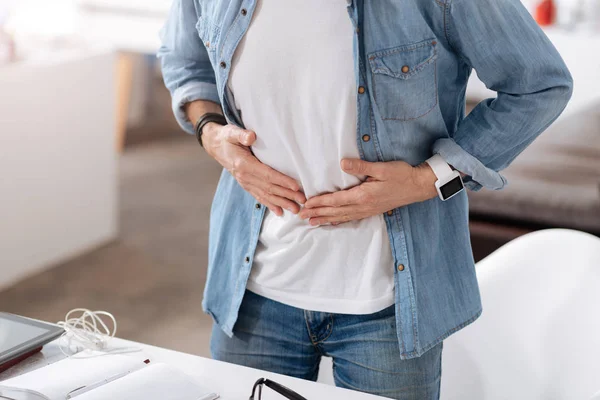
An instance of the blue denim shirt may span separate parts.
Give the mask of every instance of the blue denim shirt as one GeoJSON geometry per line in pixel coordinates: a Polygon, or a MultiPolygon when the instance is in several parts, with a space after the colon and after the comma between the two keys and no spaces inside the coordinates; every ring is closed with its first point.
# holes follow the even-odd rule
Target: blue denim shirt
{"type": "MultiPolygon", "coordinates": [[[[348,13],[354,25],[354,66],[357,85],[367,90],[358,94],[356,140],[361,158],[371,162],[401,160],[416,166],[437,152],[451,165],[468,175],[465,182],[469,190],[500,189],[507,183],[500,172],[560,115],[572,94],[572,78],[559,54],[519,0],[348,0],[348,13]],[[465,88],[473,68],[488,88],[497,92],[497,97],[482,101],[465,118],[465,88]],[[363,134],[369,134],[372,140],[361,141],[363,134]]],[[[396,325],[402,360],[417,357],[451,334],[477,319],[482,310],[469,236],[467,195],[464,191],[446,202],[436,198],[398,208],[384,215],[394,260],[395,291],[396,325]]],[[[174,113],[183,129],[192,134],[194,129],[181,108],[185,103],[200,99],[220,103],[229,123],[244,127],[240,111],[234,108],[234,95],[227,87],[232,57],[251,20],[257,0],[174,0],[168,19],[161,32],[162,46],[159,51],[165,83],[172,95],[174,113]]],[[[211,209],[207,282],[202,307],[227,334],[231,336],[252,264],[265,209],[223,169],[211,209]]]]}

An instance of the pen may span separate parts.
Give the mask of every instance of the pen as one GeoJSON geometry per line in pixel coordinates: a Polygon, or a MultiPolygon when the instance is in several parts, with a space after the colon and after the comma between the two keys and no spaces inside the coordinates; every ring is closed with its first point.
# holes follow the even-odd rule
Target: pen
{"type": "Polygon", "coordinates": [[[84,386],[80,388],[76,389],[68,394],[66,398],[68,400],[85,393],[116,380],[121,378],[129,374],[134,371],[125,371],[125,372],[118,374],[93,384],[84,386]]]}

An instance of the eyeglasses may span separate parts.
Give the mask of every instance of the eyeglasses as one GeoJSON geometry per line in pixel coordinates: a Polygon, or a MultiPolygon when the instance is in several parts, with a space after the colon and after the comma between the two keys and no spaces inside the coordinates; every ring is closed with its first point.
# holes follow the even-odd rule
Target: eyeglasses
{"type": "Polygon", "coordinates": [[[308,400],[297,393],[286,387],[273,381],[264,378],[260,378],[254,385],[251,396],[250,396],[249,400],[261,400],[262,392],[262,386],[264,385],[268,387],[277,392],[286,398],[290,400],[308,400]],[[258,397],[254,397],[258,387],[258,397]]]}

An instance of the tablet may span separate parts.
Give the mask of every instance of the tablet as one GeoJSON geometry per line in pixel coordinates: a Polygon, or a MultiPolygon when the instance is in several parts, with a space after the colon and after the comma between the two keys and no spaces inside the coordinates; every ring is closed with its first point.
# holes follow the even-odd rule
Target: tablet
{"type": "Polygon", "coordinates": [[[0,312],[0,371],[7,368],[10,365],[14,365],[17,360],[21,360],[41,349],[47,343],[61,336],[65,332],[62,328],[55,325],[7,313],[0,312]]]}

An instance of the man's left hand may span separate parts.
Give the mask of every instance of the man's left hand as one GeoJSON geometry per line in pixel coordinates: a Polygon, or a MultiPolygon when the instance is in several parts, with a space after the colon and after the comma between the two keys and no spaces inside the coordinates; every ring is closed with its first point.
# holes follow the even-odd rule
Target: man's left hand
{"type": "Polygon", "coordinates": [[[299,214],[302,219],[309,218],[309,223],[314,226],[329,223],[336,225],[340,223],[367,218],[406,205],[427,200],[438,196],[434,185],[437,179],[430,166],[426,163],[414,167],[404,161],[376,162],[369,162],[359,159],[343,159],[340,166],[344,172],[357,176],[367,176],[366,180],[360,184],[349,189],[315,196],[307,200],[299,214]]]}

